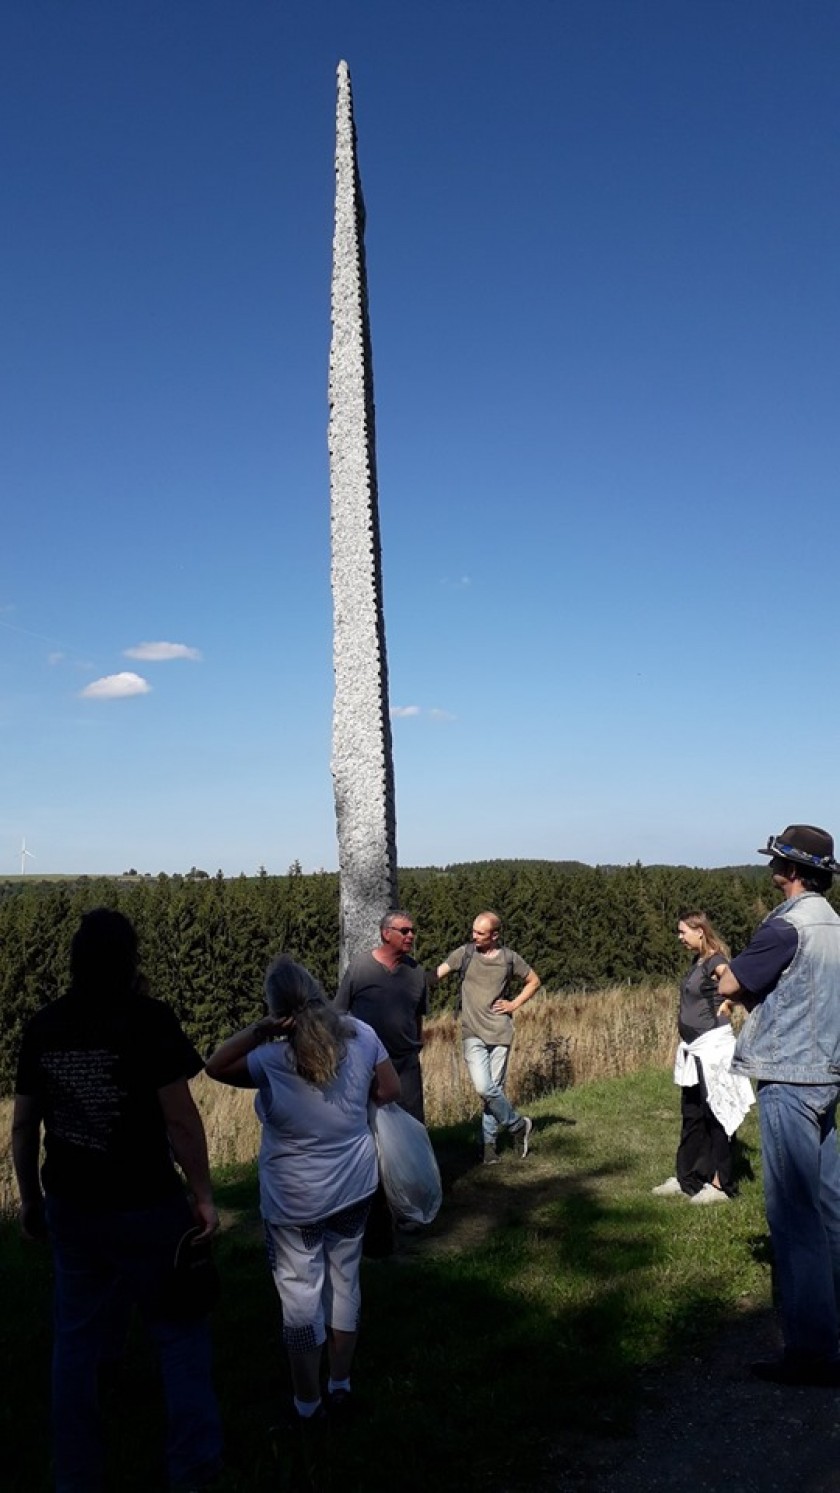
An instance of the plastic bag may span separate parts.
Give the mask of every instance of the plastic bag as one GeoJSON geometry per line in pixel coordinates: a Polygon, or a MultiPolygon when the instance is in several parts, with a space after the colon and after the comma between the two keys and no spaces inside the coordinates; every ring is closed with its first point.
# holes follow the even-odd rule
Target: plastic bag
{"type": "Polygon", "coordinates": [[[398,1223],[429,1224],[436,1216],[442,1203],[442,1188],[439,1170],[425,1126],[394,1102],[383,1106],[370,1105],[369,1121],[375,1139],[381,1179],[388,1203],[398,1223]]]}

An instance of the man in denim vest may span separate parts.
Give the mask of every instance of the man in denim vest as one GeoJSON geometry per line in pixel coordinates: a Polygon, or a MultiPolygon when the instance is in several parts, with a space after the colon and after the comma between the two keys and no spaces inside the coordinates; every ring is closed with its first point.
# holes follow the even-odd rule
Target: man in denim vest
{"type": "Polygon", "coordinates": [[[781,1359],[751,1364],[751,1372],[760,1379],[791,1385],[840,1385],[840,1155],[837,1142],[836,1113],[840,1091],[840,918],[824,897],[840,867],[835,859],[833,838],[824,829],[794,824],[767,841],[771,877],[784,898],[760,926],[749,945],[720,976],[719,993],[744,1005],[750,1013],[737,1042],[731,1071],[757,1079],[766,1211],[773,1247],[784,1348],[781,1359]]]}

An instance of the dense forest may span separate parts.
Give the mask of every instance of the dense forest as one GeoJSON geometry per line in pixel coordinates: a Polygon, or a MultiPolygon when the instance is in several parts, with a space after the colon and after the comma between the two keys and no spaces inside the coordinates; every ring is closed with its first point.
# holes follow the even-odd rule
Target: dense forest
{"type": "MultiPolygon", "coordinates": [[[[0,1093],[11,1091],[15,1056],[23,1021],[40,1005],[66,989],[68,945],[82,913],[98,904],[119,908],[133,920],[140,936],[144,968],[154,994],[170,1002],[201,1051],[258,1013],[264,967],[272,954],[284,948],[307,965],[333,993],[337,974],[338,876],[334,873],[302,874],[295,864],[286,876],[229,879],[194,871],[186,876],[40,881],[28,877],[0,885],[0,1093]]],[[[683,867],[589,867],[573,862],[495,861],[400,872],[401,903],[413,913],[418,932],[416,957],[431,968],[468,936],[474,914],[487,907],[498,910],[504,921],[503,938],[538,970],[548,990],[586,989],[676,975],[686,960],[674,934],[680,912],[704,907],[737,952],[776,898],[764,867],[700,870],[683,867]]],[[[438,992],[441,1007],[455,998],[454,980],[438,992]]]]}

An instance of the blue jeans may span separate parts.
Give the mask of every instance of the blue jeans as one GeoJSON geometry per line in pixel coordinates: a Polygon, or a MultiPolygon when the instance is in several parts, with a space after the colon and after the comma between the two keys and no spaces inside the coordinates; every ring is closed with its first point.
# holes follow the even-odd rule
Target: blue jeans
{"type": "Polygon", "coordinates": [[[463,1055],[473,1086],[483,1102],[482,1129],[483,1144],[494,1146],[499,1128],[518,1129],[523,1125],[522,1118],[512,1106],[503,1091],[503,1087],[510,1055],[510,1047],[506,1045],[489,1046],[479,1038],[468,1036],[463,1039],[463,1055]]]}
{"type": "Polygon", "coordinates": [[[767,1218],[773,1246],[779,1308],[786,1353],[836,1361],[840,1328],[840,1154],[837,1141],[836,1111],[840,1094],[840,1084],[810,1085],[764,1082],[757,1085],[767,1218]]]}
{"type": "Polygon", "coordinates": [[[207,1480],[219,1467],[222,1441],[219,1415],[211,1380],[211,1346],[208,1320],[186,1325],[163,1319],[156,1301],[171,1266],[177,1242],[194,1221],[184,1196],[160,1206],[129,1212],[90,1212],[57,1198],[47,1199],[47,1218],[54,1258],[53,1425],[56,1493],[98,1493],[103,1481],[103,1452],[98,1394],[98,1365],[121,1349],[132,1303],[138,1305],[160,1358],[168,1420],[166,1455],[170,1484],[175,1487],[207,1480]]]}

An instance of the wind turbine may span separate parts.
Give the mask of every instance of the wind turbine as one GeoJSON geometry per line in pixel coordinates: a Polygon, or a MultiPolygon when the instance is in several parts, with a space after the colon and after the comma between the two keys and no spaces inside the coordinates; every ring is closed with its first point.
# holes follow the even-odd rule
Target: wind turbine
{"type": "Polygon", "coordinates": [[[26,870],[26,857],[34,859],[34,854],[26,848],[25,836],[22,840],[20,855],[21,857],[21,875],[25,874],[26,870]]]}

